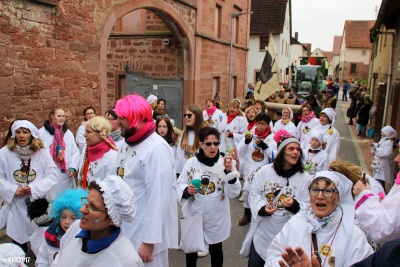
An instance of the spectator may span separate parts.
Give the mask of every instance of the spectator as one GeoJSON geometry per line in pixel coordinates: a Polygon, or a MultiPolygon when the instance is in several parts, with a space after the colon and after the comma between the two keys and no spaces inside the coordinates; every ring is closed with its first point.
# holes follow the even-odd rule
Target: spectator
{"type": "Polygon", "coordinates": [[[76,142],[78,146],[79,152],[82,153],[83,149],[86,145],[86,141],[84,136],[86,123],[87,121],[96,115],[95,109],[91,106],[87,107],[83,110],[84,119],[78,129],[76,133],[76,142]]]}

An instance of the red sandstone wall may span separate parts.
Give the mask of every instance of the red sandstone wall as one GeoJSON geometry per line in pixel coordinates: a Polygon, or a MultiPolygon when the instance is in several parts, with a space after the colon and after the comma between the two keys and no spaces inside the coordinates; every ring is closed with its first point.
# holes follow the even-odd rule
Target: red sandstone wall
{"type": "Polygon", "coordinates": [[[344,62],[344,69],[343,76],[343,80],[347,80],[352,79],[357,80],[359,79],[368,80],[369,65],[364,64],[361,62],[344,62]],[[356,73],[350,73],[351,71],[351,64],[357,64],[356,71],[356,73]]]}

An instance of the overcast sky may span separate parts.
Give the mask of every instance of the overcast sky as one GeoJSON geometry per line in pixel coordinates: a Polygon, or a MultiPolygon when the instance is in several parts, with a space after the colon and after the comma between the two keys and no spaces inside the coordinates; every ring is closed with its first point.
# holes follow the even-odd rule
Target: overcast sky
{"type": "Polygon", "coordinates": [[[382,0],[292,0],[292,32],[293,38],[295,32],[299,32],[299,41],[302,43],[312,43],[312,51],[318,47],[325,51],[332,51],[333,41],[333,36],[337,35],[342,36],[345,19],[346,20],[375,20],[377,13],[374,8],[377,7],[379,12],[379,10],[382,0]]]}

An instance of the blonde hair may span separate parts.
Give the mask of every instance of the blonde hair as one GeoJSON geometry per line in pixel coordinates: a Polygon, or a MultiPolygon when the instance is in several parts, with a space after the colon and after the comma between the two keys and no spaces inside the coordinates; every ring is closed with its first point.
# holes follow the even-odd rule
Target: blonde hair
{"type": "Polygon", "coordinates": [[[344,175],[345,176],[355,184],[355,183],[361,179],[362,175],[361,167],[354,164],[350,162],[341,160],[337,160],[332,162],[329,166],[329,168],[344,175]]]}
{"type": "Polygon", "coordinates": [[[257,109],[253,106],[249,106],[251,107],[246,108],[245,113],[246,117],[250,112],[252,110],[253,110],[257,116],[257,109]]]}
{"type": "MultiPolygon", "coordinates": [[[[40,139],[36,139],[31,136],[31,140],[29,144],[29,149],[35,152],[39,151],[41,149],[45,147],[40,139]]],[[[14,150],[17,143],[15,138],[10,138],[7,142],[7,147],[11,150],[13,151],[14,150]]]]}
{"type": "MultiPolygon", "coordinates": [[[[118,148],[115,145],[110,142],[109,138],[108,138],[111,132],[111,125],[108,120],[104,117],[100,116],[96,116],[88,120],[86,125],[91,127],[91,129],[99,133],[100,137],[113,149],[118,152],[118,148]]],[[[85,149],[83,161],[81,169],[79,173],[80,175],[79,179],[81,180],[83,176],[83,173],[87,159],[87,157],[88,149],[86,145],[86,149],[85,149]]]]}

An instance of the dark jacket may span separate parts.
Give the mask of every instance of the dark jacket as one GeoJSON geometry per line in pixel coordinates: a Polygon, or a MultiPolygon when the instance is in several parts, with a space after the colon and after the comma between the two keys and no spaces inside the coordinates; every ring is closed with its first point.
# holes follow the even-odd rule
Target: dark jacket
{"type": "Polygon", "coordinates": [[[351,119],[356,117],[357,113],[357,102],[355,98],[354,99],[354,95],[351,99],[351,103],[348,109],[347,110],[347,117],[351,119]]]}
{"type": "Polygon", "coordinates": [[[372,106],[372,102],[369,100],[364,99],[362,102],[361,106],[359,106],[358,118],[357,123],[363,125],[367,125],[369,120],[369,112],[372,106]]]}

